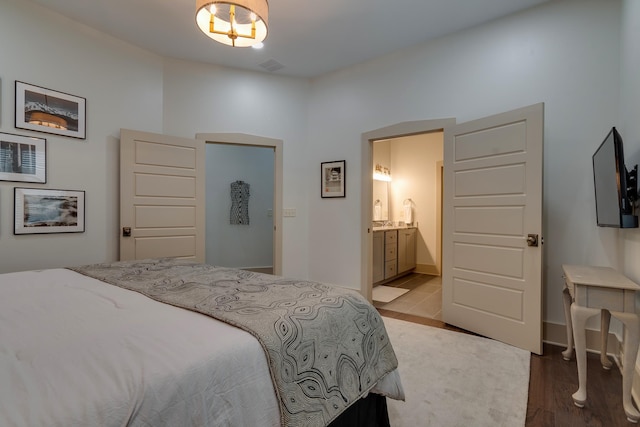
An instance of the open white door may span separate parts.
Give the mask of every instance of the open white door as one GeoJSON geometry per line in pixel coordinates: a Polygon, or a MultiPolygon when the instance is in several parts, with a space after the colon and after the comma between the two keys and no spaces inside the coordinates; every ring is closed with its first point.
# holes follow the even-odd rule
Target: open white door
{"type": "Polygon", "coordinates": [[[120,260],[126,260],[165,257],[178,257],[205,262],[205,145],[204,141],[130,130],[122,129],[120,144],[120,226],[120,260]]]}
{"type": "Polygon", "coordinates": [[[444,141],[443,258],[443,322],[540,354],[542,350],[542,229],[543,103],[445,128],[444,141]]]}

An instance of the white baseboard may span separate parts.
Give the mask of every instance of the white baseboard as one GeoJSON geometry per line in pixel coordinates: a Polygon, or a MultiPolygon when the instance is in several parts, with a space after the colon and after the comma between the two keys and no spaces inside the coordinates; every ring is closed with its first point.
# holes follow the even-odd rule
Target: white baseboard
{"type": "MultiPolygon", "coordinates": [[[[547,322],[543,322],[543,341],[552,344],[563,346],[567,346],[567,334],[566,325],[547,322]]],[[[587,351],[599,353],[601,348],[600,341],[600,330],[586,329],[586,343],[587,351]]],[[[620,344],[615,334],[609,332],[608,336],[607,351],[608,354],[618,358],[620,357],[620,351],[619,353],[620,344]]]]}
{"type": "Polygon", "coordinates": [[[437,267],[436,265],[426,264],[417,264],[414,270],[412,270],[416,273],[432,275],[436,276],[440,276],[440,272],[437,267]]]}

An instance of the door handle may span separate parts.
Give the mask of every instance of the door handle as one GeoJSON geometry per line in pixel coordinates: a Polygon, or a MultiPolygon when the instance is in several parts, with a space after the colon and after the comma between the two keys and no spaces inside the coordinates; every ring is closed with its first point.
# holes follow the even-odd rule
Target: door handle
{"type": "Polygon", "coordinates": [[[528,234],[527,239],[527,245],[533,247],[537,247],[538,245],[538,235],[536,234],[528,234]]]}
{"type": "Polygon", "coordinates": [[[131,235],[131,227],[123,227],[122,230],[122,236],[125,237],[130,237],[131,235]]]}

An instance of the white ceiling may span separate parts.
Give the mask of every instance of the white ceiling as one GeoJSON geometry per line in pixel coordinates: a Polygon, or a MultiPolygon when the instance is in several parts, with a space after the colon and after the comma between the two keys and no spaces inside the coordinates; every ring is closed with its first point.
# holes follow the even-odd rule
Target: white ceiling
{"type": "Polygon", "coordinates": [[[200,32],[195,23],[195,0],[29,0],[103,32],[163,56],[258,71],[270,72],[259,64],[276,61],[284,67],[272,73],[289,76],[314,77],[352,65],[435,38],[470,27],[543,3],[547,0],[269,0],[269,31],[263,50],[229,47],[213,41],[200,32]]]}

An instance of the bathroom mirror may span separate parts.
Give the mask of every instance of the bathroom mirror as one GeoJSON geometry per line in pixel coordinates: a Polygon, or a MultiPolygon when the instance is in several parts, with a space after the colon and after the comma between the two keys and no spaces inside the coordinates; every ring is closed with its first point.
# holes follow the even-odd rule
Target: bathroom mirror
{"type": "Polygon", "coordinates": [[[388,182],[376,180],[373,180],[373,221],[389,221],[388,182]]]}

